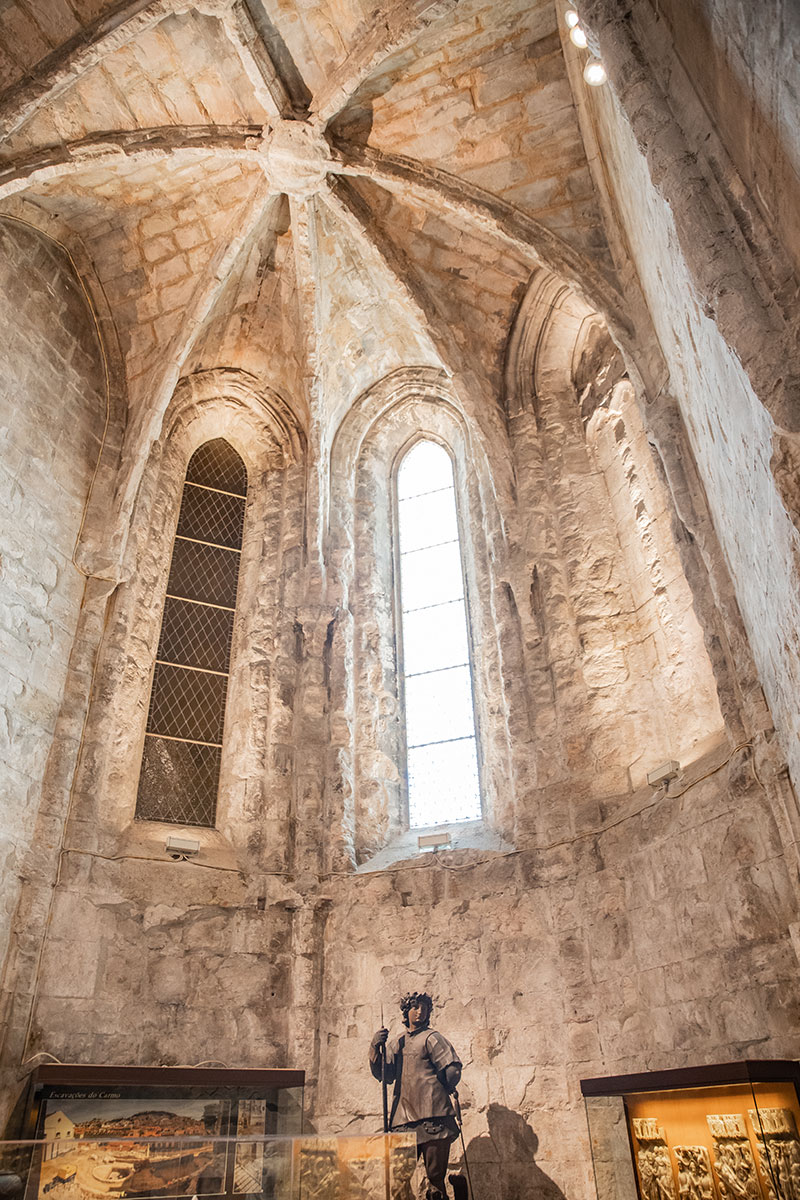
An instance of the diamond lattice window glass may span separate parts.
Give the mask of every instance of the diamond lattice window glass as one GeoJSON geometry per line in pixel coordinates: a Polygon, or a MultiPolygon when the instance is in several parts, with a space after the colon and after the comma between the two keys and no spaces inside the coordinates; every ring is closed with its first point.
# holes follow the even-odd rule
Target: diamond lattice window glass
{"type": "Polygon", "coordinates": [[[402,458],[397,477],[403,678],[410,827],[416,827],[481,818],[481,804],[471,665],[463,570],[452,462],[446,450],[435,442],[420,441],[402,458]]]}
{"type": "Polygon", "coordinates": [[[173,550],[151,692],[136,811],[136,818],[213,827],[215,822],[231,644],[238,579],[247,484],[246,470],[240,456],[221,438],[202,445],[192,456],[187,470],[173,550]]]}

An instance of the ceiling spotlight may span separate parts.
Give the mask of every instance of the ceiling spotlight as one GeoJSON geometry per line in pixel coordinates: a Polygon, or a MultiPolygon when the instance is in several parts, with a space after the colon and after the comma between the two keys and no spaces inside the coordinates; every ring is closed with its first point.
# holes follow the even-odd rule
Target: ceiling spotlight
{"type": "Polygon", "coordinates": [[[578,13],[573,9],[568,9],[564,15],[565,22],[568,28],[571,29],[575,28],[578,24],[580,19],[578,13]]]}
{"type": "Polygon", "coordinates": [[[585,66],[583,73],[583,77],[587,84],[591,86],[599,86],[605,83],[607,79],[607,73],[602,63],[596,59],[590,59],[585,66]]]}
{"type": "Polygon", "coordinates": [[[570,39],[575,46],[581,49],[586,48],[588,43],[587,35],[580,25],[575,25],[571,30],[570,35],[570,39]]]}

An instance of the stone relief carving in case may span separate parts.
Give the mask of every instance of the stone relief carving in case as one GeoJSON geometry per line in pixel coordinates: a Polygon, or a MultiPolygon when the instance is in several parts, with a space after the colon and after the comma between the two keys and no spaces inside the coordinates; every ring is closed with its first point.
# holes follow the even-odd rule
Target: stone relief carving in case
{"type": "Polygon", "coordinates": [[[708,1152],[704,1146],[695,1145],[693,1146],[675,1146],[675,1154],[678,1164],[678,1184],[680,1200],[716,1200],[717,1194],[712,1173],[708,1152]]]}
{"type": "Polygon", "coordinates": [[[719,1185],[722,1200],[761,1200],[762,1194],[743,1114],[715,1114],[706,1116],[714,1147],[714,1166],[719,1185]]]}
{"type": "Polygon", "coordinates": [[[794,1114],[787,1108],[767,1108],[759,1110],[750,1109],[748,1113],[751,1124],[755,1133],[762,1175],[766,1183],[769,1200],[800,1200],[800,1146],[794,1114]]]}
{"type": "MultiPolygon", "coordinates": [[[[762,1200],[764,1193],[756,1166],[744,1114],[708,1114],[706,1118],[713,1145],[713,1167],[707,1148],[702,1145],[677,1145],[673,1147],[677,1168],[676,1182],[665,1132],[657,1117],[632,1117],[632,1126],[638,1147],[637,1158],[642,1200],[762,1200]]],[[[774,1108],[757,1111],[753,1109],[748,1111],[759,1152],[759,1161],[768,1200],[800,1200],[800,1140],[792,1110],[774,1108]]]]}
{"type": "Polygon", "coordinates": [[[581,1080],[589,1125],[599,1200],[690,1200],[800,1200],[800,1063],[793,1060],[746,1060],[735,1062],[581,1080]],[[620,1141],[619,1130],[624,1113],[628,1146],[620,1141]]]}
{"type": "Polygon", "coordinates": [[[633,1118],[634,1133],[639,1145],[637,1159],[643,1200],[675,1200],[676,1195],[672,1168],[664,1132],[655,1118],[633,1118]]]}

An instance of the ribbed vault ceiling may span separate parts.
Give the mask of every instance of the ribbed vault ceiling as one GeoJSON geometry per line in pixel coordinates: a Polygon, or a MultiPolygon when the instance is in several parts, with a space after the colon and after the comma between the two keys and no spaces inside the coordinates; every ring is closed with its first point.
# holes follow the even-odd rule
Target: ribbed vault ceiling
{"type": "Polygon", "coordinates": [[[471,377],[488,396],[500,397],[504,348],[513,315],[534,267],[544,264],[597,303],[614,295],[613,275],[567,76],[554,0],[390,0],[378,10],[372,0],[121,0],[9,0],[0,15],[0,210],[56,223],[81,245],[105,293],[122,352],[128,402],[140,432],[162,413],[179,374],[215,366],[245,369],[289,398],[303,424],[333,427],[350,401],[375,379],[403,364],[435,365],[471,377]]]}

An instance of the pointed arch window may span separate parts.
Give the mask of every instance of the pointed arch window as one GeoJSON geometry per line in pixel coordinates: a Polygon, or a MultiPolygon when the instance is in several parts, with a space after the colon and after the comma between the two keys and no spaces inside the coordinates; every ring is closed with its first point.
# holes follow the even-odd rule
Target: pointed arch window
{"type": "Polygon", "coordinates": [[[481,818],[481,802],[471,660],[463,564],[452,460],[448,452],[436,441],[420,440],[402,457],[397,473],[397,489],[402,665],[408,784],[409,825],[415,827],[481,818]]]}
{"type": "Polygon", "coordinates": [[[136,818],[211,827],[215,824],[225,710],[247,488],[247,471],[240,457],[223,438],[204,443],[192,456],[187,470],[173,549],[151,692],[136,810],[136,818]]]}

